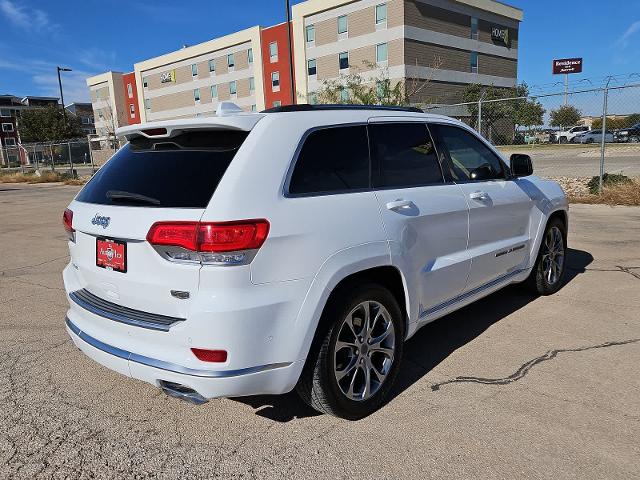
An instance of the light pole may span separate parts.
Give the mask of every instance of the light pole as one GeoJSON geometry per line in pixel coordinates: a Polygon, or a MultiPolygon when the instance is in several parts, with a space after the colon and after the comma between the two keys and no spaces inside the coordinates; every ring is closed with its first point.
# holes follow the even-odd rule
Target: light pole
{"type": "Polygon", "coordinates": [[[59,84],[60,93],[62,106],[62,110],[64,119],[66,126],[66,113],[64,103],[64,101],[62,85],[60,72],[70,72],[73,70],[71,69],[57,66],[57,73],[59,84]]]}
{"type": "Polygon", "coordinates": [[[291,17],[290,0],[285,0],[286,8],[287,30],[288,46],[288,50],[290,69],[291,100],[292,105],[296,104],[296,98],[294,80],[293,50],[292,42],[291,29],[291,17]]]}

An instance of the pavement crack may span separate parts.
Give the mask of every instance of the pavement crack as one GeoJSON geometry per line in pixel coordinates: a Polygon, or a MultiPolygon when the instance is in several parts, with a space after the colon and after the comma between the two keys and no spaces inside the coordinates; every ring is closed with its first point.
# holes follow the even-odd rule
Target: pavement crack
{"type": "Polygon", "coordinates": [[[488,378],[468,376],[461,376],[442,382],[431,385],[432,392],[440,390],[442,386],[454,383],[477,383],[491,385],[506,385],[515,382],[524,378],[534,366],[546,361],[556,358],[559,353],[574,353],[598,349],[615,346],[620,346],[640,342],[640,338],[620,341],[611,341],[596,345],[572,348],[549,350],[544,354],[529,361],[521,365],[516,372],[506,377],[500,378],[488,378]]]}
{"type": "Polygon", "coordinates": [[[631,275],[637,279],[640,280],[640,274],[632,271],[630,270],[635,267],[631,267],[617,266],[618,269],[623,272],[631,275]]]}
{"type": "Polygon", "coordinates": [[[70,258],[68,254],[64,256],[58,257],[40,263],[11,268],[1,271],[0,272],[0,276],[4,276],[6,273],[21,270],[38,267],[61,260],[70,258]]]}

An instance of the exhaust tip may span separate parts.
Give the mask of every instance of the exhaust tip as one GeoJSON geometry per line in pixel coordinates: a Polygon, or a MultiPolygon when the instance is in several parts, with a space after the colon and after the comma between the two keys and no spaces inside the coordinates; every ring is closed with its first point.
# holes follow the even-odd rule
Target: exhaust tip
{"type": "Polygon", "coordinates": [[[164,381],[160,380],[159,383],[161,390],[167,395],[171,397],[186,401],[195,405],[201,405],[208,402],[208,400],[194,390],[183,385],[171,382],[164,381]]]}

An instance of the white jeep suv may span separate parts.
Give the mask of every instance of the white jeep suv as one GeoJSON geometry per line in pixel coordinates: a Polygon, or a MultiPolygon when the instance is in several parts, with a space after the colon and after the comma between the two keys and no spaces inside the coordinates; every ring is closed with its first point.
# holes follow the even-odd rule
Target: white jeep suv
{"type": "Polygon", "coordinates": [[[303,105],[273,109],[257,114],[222,111],[217,117],[159,122],[126,127],[117,132],[129,140],[98,172],[70,204],[63,217],[71,258],[63,274],[70,305],[65,322],[70,336],[83,353],[112,370],[158,386],[169,394],[198,404],[212,398],[285,393],[296,389],[304,400],[318,410],[354,420],[370,414],[384,402],[401,367],[403,344],[422,326],[507,285],[527,280],[540,295],[559,290],[565,266],[568,201],[556,183],[535,178],[529,156],[515,155],[509,167],[493,147],[462,122],[413,109],[303,105]]]}

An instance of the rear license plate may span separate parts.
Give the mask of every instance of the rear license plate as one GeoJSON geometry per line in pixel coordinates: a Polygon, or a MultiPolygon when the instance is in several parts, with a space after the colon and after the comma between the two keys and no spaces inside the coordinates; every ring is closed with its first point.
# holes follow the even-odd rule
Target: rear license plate
{"type": "Polygon", "coordinates": [[[102,268],[109,270],[123,273],[127,273],[126,242],[117,241],[105,238],[97,238],[96,243],[96,266],[102,268]]]}

